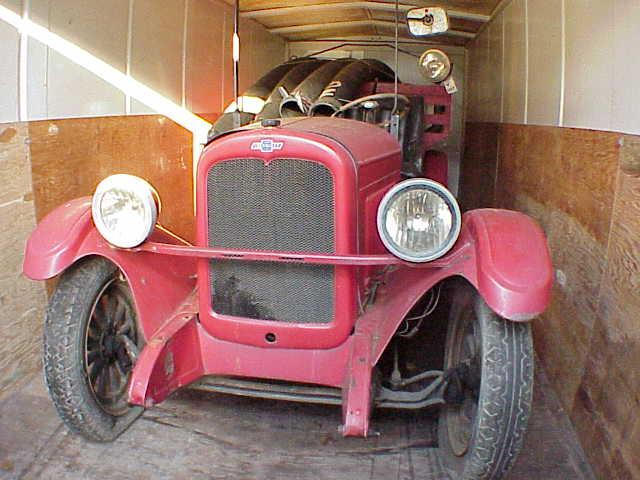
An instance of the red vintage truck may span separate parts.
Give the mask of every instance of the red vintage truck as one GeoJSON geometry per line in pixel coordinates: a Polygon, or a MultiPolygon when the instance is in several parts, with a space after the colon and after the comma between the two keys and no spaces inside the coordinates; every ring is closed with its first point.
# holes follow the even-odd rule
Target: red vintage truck
{"type": "MultiPolygon", "coordinates": [[[[143,412],[185,385],[226,393],[342,405],[344,435],[367,436],[372,409],[440,407],[439,440],[442,462],[462,479],[499,478],[510,468],[520,448],[531,408],[534,364],[530,322],[548,306],[552,281],[552,267],[544,233],[528,216],[511,211],[489,209],[462,213],[437,160],[427,155],[437,139],[447,135],[451,103],[445,88],[394,83],[394,71],[377,60],[303,58],[284,63],[262,78],[216,122],[198,164],[196,179],[195,244],[189,244],[156,223],[162,195],[141,178],[119,174],[103,180],[92,197],[79,198],[59,207],[41,222],[26,244],[24,273],[32,279],[60,278],[46,314],[44,357],[45,379],[57,410],[71,429],[94,441],[112,441],[143,412]],[[446,311],[448,322],[445,342],[420,344],[420,332],[430,330],[434,310],[446,311]],[[412,341],[418,352],[443,351],[444,362],[436,368],[421,361],[403,362],[403,351],[412,341]]],[[[423,54],[419,65],[432,80],[445,81],[451,68],[445,53],[432,50],[423,54]]],[[[429,8],[413,14],[423,22],[429,8]]]]}

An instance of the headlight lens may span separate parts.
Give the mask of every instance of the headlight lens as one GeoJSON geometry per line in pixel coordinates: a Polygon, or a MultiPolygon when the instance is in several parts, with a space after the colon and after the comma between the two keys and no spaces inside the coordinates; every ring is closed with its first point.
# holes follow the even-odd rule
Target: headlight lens
{"type": "Polygon", "coordinates": [[[445,187],[434,181],[425,179],[410,179],[402,182],[393,187],[383,198],[378,209],[377,221],[380,238],[388,250],[398,257],[411,262],[428,262],[443,256],[454,244],[460,232],[461,224],[461,215],[459,207],[454,197],[445,187]]]}
{"type": "Polygon", "coordinates": [[[157,220],[158,208],[156,201],[157,196],[152,186],[141,178],[124,174],[118,174],[106,178],[99,184],[93,197],[92,206],[92,216],[97,229],[108,242],[118,247],[125,248],[132,248],[145,241],[153,229],[157,220]]]}
{"type": "Polygon", "coordinates": [[[443,82],[448,77],[451,72],[451,63],[449,58],[446,53],[438,49],[429,49],[422,54],[418,63],[421,71],[424,76],[435,83],[443,82]]]}

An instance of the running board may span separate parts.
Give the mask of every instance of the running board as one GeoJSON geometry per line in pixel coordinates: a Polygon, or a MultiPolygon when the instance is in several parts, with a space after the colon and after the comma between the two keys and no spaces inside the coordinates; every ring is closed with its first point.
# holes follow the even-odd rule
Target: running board
{"type": "MultiPolygon", "coordinates": [[[[247,379],[235,377],[207,376],[189,386],[193,389],[216,393],[220,393],[255,398],[262,398],[315,404],[336,405],[342,405],[342,390],[338,388],[326,387],[314,385],[289,383],[259,379],[247,379]]],[[[445,403],[440,394],[435,394],[442,382],[440,380],[433,383],[424,390],[413,392],[393,391],[383,387],[378,390],[375,403],[376,408],[407,409],[417,409],[445,403]]]]}

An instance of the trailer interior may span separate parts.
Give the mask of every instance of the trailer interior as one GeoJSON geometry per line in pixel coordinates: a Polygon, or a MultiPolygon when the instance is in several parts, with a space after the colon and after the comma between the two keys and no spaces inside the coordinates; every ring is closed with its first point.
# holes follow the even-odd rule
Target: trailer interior
{"type": "MultiPolygon", "coordinates": [[[[57,279],[34,283],[22,274],[26,238],[52,210],[78,197],[92,195],[102,178],[123,172],[146,179],[163,198],[158,223],[194,244],[197,162],[205,144],[228,130],[295,114],[341,106],[305,103],[295,89],[312,69],[290,88],[276,89],[278,104],[289,95],[293,103],[273,114],[258,114],[271,97],[258,95],[260,80],[289,61],[336,65],[317,83],[304,86],[317,97],[339,70],[339,62],[375,62],[377,74],[368,76],[364,68],[340,80],[353,86],[350,100],[373,94],[381,104],[396,94],[424,97],[424,122],[413,138],[420,138],[419,173],[447,186],[464,212],[476,209],[507,209],[524,213],[537,221],[548,241],[554,277],[550,306],[532,323],[536,365],[532,414],[522,450],[507,479],[640,479],[640,143],[640,65],[633,52],[640,39],[640,3],[636,0],[442,0],[438,1],[252,0],[231,0],[0,0],[0,283],[0,479],[160,478],[355,479],[449,479],[439,457],[437,409],[375,409],[367,438],[342,438],[340,395],[317,390],[317,395],[333,395],[327,405],[294,402],[294,389],[265,396],[262,386],[219,382],[210,388],[184,388],[147,412],[112,444],[92,443],[66,430],[49,399],[42,375],[43,322],[57,279]],[[405,17],[411,9],[442,6],[449,20],[447,32],[423,37],[411,34],[405,17]],[[443,52],[451,63],[450,84],[431,81],[418,66],[424,52],[433,48],[443,52]],[[233,113],[242,100],[246,121],[233,113]],[[248,98],[261,101],[259,111],[251,111],[248,98]]],[[[435,301],[431,329],[411,345],[422,356],[422,345],[444,342],[447,305],[435,301]]],[[[367,107],[349,115],[363,120],[378,114],[367,107]]],[[[429,361],[442,362],[443,352],[436,348],[425,352],[429,361]]],[[[391,349],[382,361],[390,372],[397,361],[391,349]]],[[[409,366],[419,362],[410,354],[402,360],[409,366]]]]}

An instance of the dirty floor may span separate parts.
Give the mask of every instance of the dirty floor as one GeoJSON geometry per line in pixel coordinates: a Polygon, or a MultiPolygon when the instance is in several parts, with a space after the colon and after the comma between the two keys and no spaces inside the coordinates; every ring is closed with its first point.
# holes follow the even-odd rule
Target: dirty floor
{"type": "MultiPolygon", "coordinates": [[[[436,444],[436,417],[434,411],[418,412],[378,411],[373,420],[373,428],[380,434],[367,439],[344,439],[339,434],[340,408],[317,406],[235,397],[183,390],[161,405],[149,411],[115,442],[110,444],[90,443],[68,432],[59,420],[48,398],[41,379],[37,377],[25,388],[0,402],[0,479],[210,479],[329,480],[348,479],[447,480],[438,463],[436,444]]],[[[592,480],[592,475],[568,423],[542,373],[538,372],[535,399],[535,407],[524,449],[508,480],[592,480]]]]}

